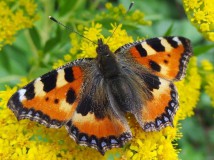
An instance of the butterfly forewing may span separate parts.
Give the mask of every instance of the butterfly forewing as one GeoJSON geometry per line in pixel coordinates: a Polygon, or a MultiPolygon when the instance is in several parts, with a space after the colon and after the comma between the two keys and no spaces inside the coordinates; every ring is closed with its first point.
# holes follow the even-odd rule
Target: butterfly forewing
{"type": "Polygon", "coordinates": [[[163,78],[170,80],[180,80],[185,74],[186,69],[189,59],[192,54],[192,49],[189,40],[183,37],[157,37],[159,38],[154,38],[125,45],[117,50],[116,53],[121,53],[125,54],[127,53],[131,55],[135,62],[140,64],[147,68],[152,73],[163,78]]]}
{"type": "Polygon", "coordinates": [[[56,70],[54,70],[36,79],[21,89],[16,92],[10,99],[8,103],[8,107],[13,111],[18,119],[23,119],[27,118],[38,122],[48,127],[56,127],[56,128],[60,127],[70,119],[77,106],[79,100],[78,98],[81,93],[81,89],[83,81],[83,75],[84,71],[82,67],[78,65],[79,61],[74,61],[76,62],[71,63],[56,70]]]}

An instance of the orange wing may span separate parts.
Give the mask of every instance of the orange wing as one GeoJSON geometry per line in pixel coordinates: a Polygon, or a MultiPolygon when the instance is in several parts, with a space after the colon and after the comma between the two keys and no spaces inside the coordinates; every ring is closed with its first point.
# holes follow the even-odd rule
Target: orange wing
{"type": "Polygon", "coordinates": [[[138,113],[135,116],[142,128],[146,131],[152,131],[159,130],[164,127],[166,126],[173,125],[172,121],[175,114],[178,108],[178,95],[175,87],[173,83],[164,79],[156,77],[151,75],[146,75],[150,77],[144,77],[144,79],[148,79],[145,82],[149,89],[152,94],[152,98],[147,100],[142,106],[138,113]]]}
{"type": "Polygon", "coordinates": [[[65,125],[70,135],[78,144],[83,145],[89,146],[96,149],[103,154],[109,149],[116,147],[122,147],[125,143],[127,141],[131,139],[131,132],[123,114],[118,110],[116,108],[112,108],[109,103],[111,103],[107,99],[107,95],[105,90],[103,90],[103,85],[98,86],[99,82],[92,87],[96,90],[100,97],[95,96],[95,91],[92,90],[86,95],[81,99],[74,114],[73,113],[72,119],[65,125]],[[99,101],[100,98],[100,103],[99,101]]]}
{"type": "Polygon", "coordinates": [[[81,91],[81,87],[83,82],[83,76],[84,72],[80,66],[75,65],[77,61],[72,63],[58,69],[50,72],[36,79],[21,89],[16,92],[10,99],[8,103],[8,107],[12,110],[18,119],[18,120],[22,119],[26,119],[26,118],[31,120],[36,121],[48,127],[59,128],[70,119],[76,108],[78,103],[78,98],[81,91]]]}
{"type": "Polygon", "coordinates": [[[158,38],[148,39],[144,41],[137,42],[130,44],[128,44],[118,49],[116,52],[129,53],[134,60],[145,67],[150,70],[150,72],[156,75],[169,80],[180,80],[185,74],[186,69],[189,59],[192,54],[192,49],[189,40],[185,38],[181,37],[160,37],[158,38]]]}
{"type": "Polygon", "coordinates": [[[118,147],[122,147],[125,143],[126,142],[132,138],[130,130],[127,124],[123,122],[117,117],[111,115],[110,116],[111,112],[110,110],[103,118],[97,118],[94,113],[90,113],[90,111],[87,115],[83,115],[80,113],[75,112],[73,116],[71,121],[69,121],[66,125],[66,127],[70,135],[78,144],[82,145],[89,146],[96,149],[102,154],[103,154],[108,150],[112,148],[118,147]]]}
{"type": "Polygon", "coordinates": [[[140,89],[147,94],[142,96],[142,106],[138,108],[138,112],[134,114],[137,120],[141,126],[145,131],[150,131],[159,130],[165,126],[172,125],[173,118],[178,108],[178,96],[174,85],[171,81],[180,80],[184,76],[189,59],[192,54],[192,49],[189,40],[183,37],[160,37],[158,38],[154,38],[143,41],[127,44],[115,51],[118,61],[123,65],[121,65],[125,74],[129,75],[131,73],[132,77],[139,76],[140,78],[139,83],[142,79],[143,88],[135,88],[140,94],[140,89]],[[126,65],[129,63],[130,65],[126,65]]]}

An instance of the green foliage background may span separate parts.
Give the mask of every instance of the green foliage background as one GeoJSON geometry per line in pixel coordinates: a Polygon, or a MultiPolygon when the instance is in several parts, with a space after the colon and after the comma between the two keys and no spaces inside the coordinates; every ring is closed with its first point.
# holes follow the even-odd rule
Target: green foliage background
{"type": "MultiPolygon", "coordinates": [[[[11,45],[5,46],[0,52],[0,90],[4,89],[6,84],[12,86],[18,83],[20,78],[26,76],[30,79],[33,79],[51,70],[54,62],[61,58],[67,53],[71,47],[68,32],[48,19],[49,14],[56,17],[65,24],[70,26],[75,29],[79,26],[90,26],[92,21],[102,23],[104,28],[104,36],[106,34],[105,30],[111,29],[110,23],[119,22],[114,20],[109,17],[104,19],[95,17],[96,15],[106,10],[104,5],[107,0],[65,0],[62,1],[58,0],[36,0],[38,7],[37,11],[40,17],[33,28],[20,31],[16,37],[16,41],[11,45]]],[[[132,36],[136,39],[138,37],[152,37],[172,35],[176,36],[177,35],[187,37],[192,41],[194,51],[194,55],[198,56],[199,65],[201,60],[208,59],[214,62],[214,44],[205,40],[201,35],[190,23],[187,18],[186,18],[181,0],[148,0],[136,0],[131,12],[137,9],[145,13],[145,19],[153,22],[151,26],[145,25],[140,25],[137,23],[133,23],[127,20],[122,21],[123,27],[132,36]]],[[[184,121],[182,131],[183,137],[179,142],[178,148],[182,148],[180,155],[181,159],[195,160],[214,159],[214,124],[213,120],[214,112],[214,108],[211,107],[210,102],[206,94],[204,94],[202,89],[202,95],[197,107],[195,110],[195,116],[184,121]]],[[[113,0],[107,2],[112,2],[115,6],[122,4],[127,7],[131,4],[129,0],[113,0]]],[[[107,12],[105,13],[112,14],[107,12]]]]}

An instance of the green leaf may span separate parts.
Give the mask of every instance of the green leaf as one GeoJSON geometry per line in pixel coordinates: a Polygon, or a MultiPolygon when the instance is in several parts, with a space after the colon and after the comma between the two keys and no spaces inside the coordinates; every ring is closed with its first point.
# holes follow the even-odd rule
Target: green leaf
{"type": "MultiPolygon", "coordinates": [[[[10,71],[10,65],[7,64],[10,63],[10,60],[8,55],[5,51],[4,53],[5,50],[4,48],[4,50],[0,52],[0,62],[1,70],[3,68],[8,71],[10,71]]],[[[6,45],[5,49],[6,47],[7,47],[6,45]]]]}
{"type": "Polygon", "coordinates": [[[25,62],[29,61],[27,59],[27,55],[23,54],[24,52],[19,46],[19,48],[14,45],[12,46],[5,46],[2,52],[0,53],[2,57],[0,61],[4,68],[10,73],[18,74],[22,75],[26,74],[26,69],[28,66],[29,65],[25,62]],[[23,63],[24,62],[26,63],[23,63]]]}
{"type": "Polygon", "coordinates": [[[62,29],[59,25],[56,30],[56,34],[55,38],[61,43],[63,42],[60,40],[63,40],[70,37],[68,36],[70,35],[65,31],[67,30],[62,29]],[[65,34],[67,37],[62,38],[63,32],[66,32],[65,34]]]}
{"type": "Polygon", "coordinates": [[[41,49],[41,39],[39,34],[36,28],[34,27],[30,29],[29,28],[29,32],[32,40],[37,49],[41,49]]]}
{"type": "Polygon", "coordinates": [[[59,43],[59,40],[55,37],[50,39],[46,42],[44,49],[44,53],[46,53],[52,50],[56,47],[57,43],[59,43]]]}
{"type": "Polygon", "coordinates": [[[204,147],[203,150],[201,148],[197,149],[193,148],[195,147],[191,145],[192,144],[186,143],[185,144],[182,148],[182,150],[180,154],[179,155],[180,158],[178,159],[189,160],[203,160],[207,159],[205,157],[204,151],[204,147]]]}
{"type": "Polygon", "coordinates": [[[173,28],[173,24],[171,24],[168,28],[164,34],[164,36],[170,36],[172,34],[173,28]]]}
{"type": "Polygon", "coordinates": [[[63,16],[69,13],[70,14],[72,12],[76,12],[76,10],[81,9],[82,9],[83,12],[83,7],[85,6],[86,2],[86,0],[73,1],[69,0],[62,0],[64,1],[59,1],[60,10],[59,11],[59,15],[62,16],[63,16]]]}
{"type": "Polygon", "coordinates": [[[209,129],[208,136],[211,144],[212,143],[214,147],[214,129],[213,127],[210,131],[209,129]]]}
{"type": "Polygon", "coordinates": [[[52,70],[49,68],[36,67],[32,67],[31,71],[29,73],[29,78],[33,80],[34,79],[43,75],[44,74],[49,72],[50,71],[52,70]]]}
{"type": "Polygon", "coordinates": [[[198,56],[199,55],[203,54],[214,48],[214,44],[207,44],[205,45],[201,45],[200,47],[200,45],[194,48],[194,55],[198,56]]]}
{"type": "Polygon", "coordinates": [[[189,118],[182,122],[182,127],[183,125],[182,132],[184,134],[184,138],[190,142],[193,142],[201,145],[206,143],[206,137],[203,136],[205,131],[203,130],[203,126],[197,124],[199,123],[197,118],[196,117],[192,117],[190,118],[189,118]],[[201,138],[198,138],[199,137],[201,138]]]}

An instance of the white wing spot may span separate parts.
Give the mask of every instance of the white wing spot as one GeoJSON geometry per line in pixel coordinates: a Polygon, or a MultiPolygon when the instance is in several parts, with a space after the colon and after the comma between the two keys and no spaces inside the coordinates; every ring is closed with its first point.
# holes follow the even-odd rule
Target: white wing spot
{"type": "Polygon", "coordinates": [[[175,41],[179,44],[177,45],[181,45],[182,44],[178,37],[174,37],[173,40],[174,41],[175,41]]]}
{"type": "Polygon", "coordinates": [[[20,102],[26,99],[27,98],[23,95],[26,93],[26,89],[21,89],[18,91],[19,95],[19,100],[20,102]]]}

